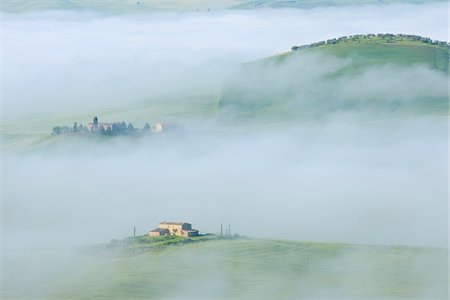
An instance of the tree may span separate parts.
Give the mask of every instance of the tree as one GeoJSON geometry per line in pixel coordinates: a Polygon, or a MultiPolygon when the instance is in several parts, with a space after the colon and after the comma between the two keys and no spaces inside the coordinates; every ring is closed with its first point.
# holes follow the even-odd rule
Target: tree
{"type": "Polygon", "coordinates": [[[93,119],[93,130],[96,131],[97,131],[98,127],[98,118],[96,115],[93,119]]]}
{"type": "Polygon", "coordinates": [[[147,123],[144,125],[144,130],[147,131],[151,129],[150,125],[147,123]]]}
{"type": "Polygon", "coordinates": [[[122,131],[122,127],[121,123],[113,123],[112,126],[112,134],[118,134],[122,131]]]}
{"type": "Polygon", "coordinates": [[[78,129],[77,122],[74,122],[74,124],[72,130],[74,132],[78,132],[78,129]]]}
{"type": "Polygon", "coordinates": [[[54,127],[53,126],[52,133],[54,135],[59,135],[61,132],[61,128],[58,126],[54,127]]]}
{"type": "Polygon", "coordinates": [[[65,134],[69,133],[70,132],[70,128],[67,126],[62,126],[60,129],[60,133],[65,134]]]}
{"type": "Polygon", "coordinates": [[[131,131],[135,130],[134,126],[130,123],[129,123],[127,128],[130,132],[131,131]]]}

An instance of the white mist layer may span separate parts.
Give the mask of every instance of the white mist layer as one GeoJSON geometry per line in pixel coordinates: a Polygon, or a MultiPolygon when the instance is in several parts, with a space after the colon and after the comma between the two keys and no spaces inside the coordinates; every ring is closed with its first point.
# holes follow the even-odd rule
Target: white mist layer
{"type": "Polygon", "coordinates": [[[33,154],[7,157],[4,164],[3,219],[4,239],[6,243],[24,246],[50,245],[57,246],[90,243],[131,235],[133,226],[137,226],[139,234],[145,234],[161,220],[182,220],[191,222],[203,232],[217,233],[221,222],[232,225],[233,232],[255,237],[379,244],[400,244],[445,247],[447,242],[447,215],[446,208],[447,186],[447,122],[443,120],[404,121],[389,123],[357,124],[340,121],[294,129],[280,129],[254,133],[201,133],[189,132],[184,136],[162,136],[130,144],[128,140],[119,139],[102,145],[82,140],[64,141],[56,148],[43,148],[33,154]],[[18,236],[28,236],[23,241],[18,236]]]}
{"type": "MultiPolygon", "coordinates": [[[[256,127],[218,127],[212,113],[204,113],[210,118],[195,114],[179,122],[187,128],[184,133],[135,138],[48,137],[29,148],[19,146],[20,151],[3,153],[1,159],[2,281],[8,293],[29,297],[58,298],[57,292],[73,294],[110,291],[116,297],[127,288],[145,295],[159,289],[161,297],[222,297],[244,282],[243,299],[254,298],[345,297],[360,287],[367,294],[397,295],[397,288],[408,289],[403,280],[409,277],[418,287],[410,292],[425,299],[446,294],[445,255],[428,260],[433,253],[421,257],[422,249],[402,249],[392,268],[384,272],[393,251],[371,248],[385,253],[380,256],[351,251],[329,258],[327,252],[316,253],[319,260],[311,263],[308,251],[290,250],[292,261],[285,261],[285,253],[277,251],[276,239],[394,245],[409,245],[446,248],[448,236],[448,118],[428,116],[382,120],[391,115],[364,110],[340,112],[334,111],[320,120],[256,127]],[[59,249],[39,251],[35,249],[100,243],[131,236],[136,225],[138,235],[145,234],[163,220],[187,221],[202,232],[218,233],[221,223],[231,226],[232,233],[270,240],[276,250],[260,253],[248,253],[265,277],[257,277],[252,265],[240,275],[233,272],[236,262],[233,250],[202,248],[177,248],[177,252],[166,251],[159,259],[160,269],[154,268],[151,253],[132,257],[90,256],[59,249]],[[149,274],[155,270],[184,279],[176,289],[159,286],[149,274]],[[384,284],[391,278],[396,283],[389,288],[384,284]],[[278,255],[274,268],[269,262],[278,255]]],[[[34,113],[69,122],[62,124],[46,120],[49,128],[12,122],[1,142],[17,143],[13,135],[28,137],[57,125],[71,125],[73,121],[87,122],[67,115],[79,111],[109,121],[101,113],[111,106],[127,107],[136,102],[169,94],[178,100],[195,93],[219,95],[223,81],[242,63],[289,50],[292,45],[305,44],[344,35],[385,32],[418,34],[441,40],[447,40],[447,7],[445,3],[426,5],[396,5],[286,10],[230,11],[225,12],[112,16],[89,13],[53,12],[4,15],[1,24],[2,70],[0,74],[3,118],[16,121],[34,113]]],[[[289,104],[308,103],[305,107],[317,110],[317,90],[343,100],[369,97],[388,103],[399,98],[407,105],[410,97],[425,96],[445,97],[449,77],[423,66],[383,66],[366,69],[355,76],[344,76],[336,81],[323,82],[324,77],[340,69],[347,62],[327,57],[311,57],[289,66],[287,72],[268,76],[267,81],[282,89],[300,83],[306,87],[298,90],[289,104]],[[298,68],[310,72],[296,75],[298,68]]],[[[147,118],[146,113],[135,113],[137,120],[116,111],[114,117],[137,125],[147,118]]],[[[186,97],[186,107],[199,104],[186,97]]]]}
{"type": "Polygon", "coordinates": [[[345,35],[383,32],[417,34],[441,40],[447,40],[447,7],[445,2],[425,5],[393,5],[311,9],[307,10],[282,10],[230,11],[208,13],[158,14],[111,16],[92,13],[57,12],[45,12],[13,15],[4,13],[1,25],[2,71],[1,75],[3,116],[10,119],[32,114],[44,115],[79,111],[86,112],[103,109],[108,106],[131,103],[168,93],[182,94],[188,90],[204,92],[219,91],[224,77],[239,64],[289,50],[291,46],[305,44],[345,35]]]}

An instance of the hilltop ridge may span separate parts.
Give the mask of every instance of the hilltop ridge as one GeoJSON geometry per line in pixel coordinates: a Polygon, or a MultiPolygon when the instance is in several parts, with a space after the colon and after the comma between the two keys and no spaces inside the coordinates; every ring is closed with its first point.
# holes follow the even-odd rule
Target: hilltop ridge
{"type": "Polygon", "coordinates": [[[333,45],[346,42],[347,43],[351,42],[355,42],[360,43],[364,41],[370,42],[374,42],[376,37],[380,42],[387,43],[395,43],[401,41],[407,41],[414,42],[416,41],[424,43],[424,44],[433,45],[449,49],[450,47],[450,43],[444,42],[445,41],[434,40],[430,38],[417,35],[401,34],[380,33],[378,34],[360,34],[356,35],[344,36],[338,38],[334,38],[323,41],[318,42],[307,45],[298,46],[294,46],[290,49],[294,51],[308,48],[312,48],[322,46],[326,44],[333,45]]]}
{"type": "Polygon", "coordinates": [[[340,37],[301,46],[293,46],[291,51],[279,54],[245,64],[241,68],[224,86],[220,100],[219,107],[222,119],[243,122],[253,121],[272,122],[323,118],[337,112],[363,112],[375,118],[385,118],[421,115],[448,115],[448,97],[445,78],[449,71],[449,43],[415,35],[388,34],[371,34],[340,37]],[[434,79],[427,84],[431,75],[434,79]],[[361,85],[368,87],[360,90],[361,85]]]}
{"type": "Polygon", "coordinates": [[[32,11],[53,10],[95,11],[99,12],[116,13],[131,13],[163,11],[185,11],[206,12],[231,9],[239,9],[243,10],[265,8],[295,8],[308,9],[318,7],[330,6],[339,7],[349,5],[379,5],[397,3],[407,3],[416,4],[434,2],[445,2],[445,0],[434,0],[430,1],[420,0],[322,0],[320,1],[314,0],[221,0],[210,1],[204,0],[173,0],[169,1],[161,0],[136,0],[132,1],[110,0],[89,1],[79,0],[51,0],[31,1],[3,0],[0,4],[0,11],[11,13],[16,13],[32,11]]]}
{"type": "Polygon", "coordinates": [[[369,64],[372,62],[379,64],[385,63],[402,64],[424,64],[441,71],[448,72],[449,68],[449,56],[450,44],[444,41],[434,40],[430,38],[417,35],[403,34],[380,33],[378,34],[364,34],[345,36],[325,40],[309,44],[291,47],[291,51],[276,55],[256,61],[256,63],[260,62],[277,60],[279,62],[290,56],[304,53],[319,52],[340,57],[351,57],[354,59],[365,59],[358,63],[369,64]]]}

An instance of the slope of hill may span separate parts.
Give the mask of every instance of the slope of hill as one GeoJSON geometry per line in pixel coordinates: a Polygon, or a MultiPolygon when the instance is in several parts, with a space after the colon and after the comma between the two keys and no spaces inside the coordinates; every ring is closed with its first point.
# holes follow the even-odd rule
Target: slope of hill
{"type": "Polygon", "coordinates": [[[9,0],[3,0],[0,4],[0,9],[5,12],[11,12],[15,13],[28,11],[47,10],[92,10],[102,12],[120,13],[137,12],[166,11],[206,11],[226,9],[250,9],[266,7],[275,8],[309,8],[325,6],[340,6],[351,5],[374,4],[405,3],[415,3],[446,2],[443,0],[433,0],[429,1],[421,0],[321,0],[292,0],[288,1],[272,0],[216,0],[212,1],[204,0],[173,0],[169,1],[165,0],[99,0],[95,1],[77,0],[49,0],[31,1],[9,0]]]}
{"type": "Polygon", "coordinates": [[[77,0],[53,0],[31,1],[4,0],[0,6],[2,11],[16,13],[29,11],[48,10],[89,10],[101,12],[114,13],[145,12],[172,10],[170,11],[194,11],[198,10],[205,11],[213,9],[225,9],[231,6],[240,4],[242,0],[218,0],[214,1],[196,0],[173,0],[169,1],[159,0],[99,0],[95,1],[77,0]]]}
{"type": "MultiPolygon", "coordinates": [[[[371,34],[367,35],[358,35],[328,40],[304,46],[293,46],[291,50],[298,51],[304,50],[309,51],[315,51],[319,50],[326,54],[333,55],[339,57],[353,57],[360,66],[372,64],[384,64],[388,63],[405,65],[418,64],[422,64],[427,65],[431,68],[445,72],[449,71],[449,48],[447,43],[442,41],[436,41],[429,38],[413,35],[407,35],[401,34],[397,35],[391,34],[371,34]]],[[[278,58],[287,57],[285,54],[278,58]]],[[[295,52],[290,54],[297,54],[295,52]]]]}
{"type": "Polygon", "coordinates": [[[30,257],[14,260],[5,260],[2,289],[4,298],[35,298],[70,299],[93,298],[118,299],[287,299],[317,298],[394,299],[404,298],[445,299],[447,294],[447,252],[443,249],[396,246],[367,246],[361,245],[240,239],[236,240],[215,240],[199,243],[190,243],[132,255],[120,255],[104,252],[93,254],[69,254],[58,251],[35,251],[30,257]],[[43,274],[38,273],[43,269],[47,271],[43,274]]]}
{"type": "MultiPolygon", "coordinates": [[[[413,3],[417,4],[427,2],[422,0],[367,0],[363,1],[347,0],[248,0],[243,3],[235,6],[234,8],[242,9],[259,8],[263,7],[282,8],[312,8],[320,6],[335,6],[356,5],[379,4],[402,3],[413,3]]],[[[443,2],[443,0],[436,1],[429,1],[426,3],[435,2],[443,2]]]]}
{"type": "Polygon", "coordinates": [[[63,125],[72,126],[73,122],[85,124],[92,121],[93,116],[97,114],[100,119],[111,122],[124,120],[133,123],[134,126],[141,128],[147,123],[166,122],[183,123],[195,121],[200,119],[204,122],[208,122],[217,116],[219,96],[219,92],[211,93],[196,93],[185,93],[181,95],[171,96],[152,97],[143,102],[105,107],[99,112],[85,111],[75,112],[71,113],[67,112],[55,114],[33,115],[15,119],[3,120],[0,124],[0,151],[4,151],[10,153],[23,150],[32,150],[38,147],[47,145],[61,139],[56,139],[52,138],[51,133],[52,128],[57,125],[63,125]]]}
{"type": "Polygon", "coordinates": [[[446,115],[448,108],[448,97],[447,88],[449,64],[449,49],[447,43],[412,35],[372,34],[339,38],[304,46],[294,46],[292,51],[247,64],[229,81],[223,90],[220,105],[222,117],[243,122],[255,119],[259,121],[273,121],[325,117],[337,112],[365,112],[377,117],[386,118],[428,114],[446,115]]]}

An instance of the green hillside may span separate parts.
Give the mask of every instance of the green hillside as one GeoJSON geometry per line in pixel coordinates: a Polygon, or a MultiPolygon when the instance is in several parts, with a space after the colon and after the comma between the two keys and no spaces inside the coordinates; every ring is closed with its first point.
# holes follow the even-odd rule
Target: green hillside
{"type": "Polygon", "coordinates": [[[280,54],[258,61],[246,64],[241,68],[240,72],[231,78],[223,90],[220,105],[222,117],[243,122],[256,119],[267,121],[274,121],[325,117],[336,112],[364,112],[380,118],[403,117],[428,114],[437,115],[446,115],[448,110],[448,101],[447,82],[449,66],[449,49],[447,43],[412,35],[372,34],[338,38],[303,46],[294,46],[290,52],[280,54]]]}
{"type": "MultiPolygon", "coordinates": [[[[61,250],[42,250],[12,262],[5,260],[3,283],[3,299],[36,299],[42,297],[50,299],[86,299],[91,298],[114,299],[309,299],[313,298],[362,299],[432,299],[447,299],[447,251],[442,249],[395,246],[366,246],[362,245],[241,239],[235,240],[220,240],[183,244],[148,250],[138,254],[126,254],[106,251],[72,254],[65,253],[61,250]],[[46,273],[40,273],[44,268],[46,273]]],[[[137,243],[132,243],[129,247],[135,247],[137,243]]]]}
{"type": "Polygon", "coordinates": [[[126,103],[122,105],[108,106],[103,107],[99,112],[94,112],[88,110],[75,113],[64,112],[56,114],[34,115],[24,117],[16,119],[2,120],[0,127],[0,151],[8,152],[23,151],[31,151],[38,147],[51,145],[56,142],[61,142],[65,137],[55,138],[51,136],[51,131],[54,126],[61,125],[72,126],[74,121],[85,125],[92,121],[93,116],[97,115],[101,120],[110,122],[121,121],[132,122],[135,127],[142,128],[146,122],[153,124],[157,122],[191,123],[200,119],[207,123],[217,116],[219,96],[219,92],[193,92],[174,96],[168,96],[152,97],[144,101],[137,103],[126,103]]]}
{"type": "Polygon", "coordinates": [[[57,125],[71,126],[75,121],[85,124],[92,120],[93,115],[98,114],[102,120],[131,122],[139,128],[146,123],[164,122],[189,123],[215,121],[218,117],[223,125],[264,124],[318,120],[332,116],[336,113],[362,113],[364,120],[380,120],[404,118],[415,116],[448,116],[448,69],[449,53],[447,44],[415,36],[369,35],[336,39],[305,46],[294,46],[295,50],[243,65],[240,71],[227,82],[222,91],[192,92],[176,96],[152,98],[144,102],[113,107],[105,107],[98,112],[60,113],[54,116],[30,116],[25,119],[3,120],[0,129],[1,142],[0,151],[12,152],[50,144],[61,140],[50,137],[51,128],[57,125]]]}
{"type": "Polygon", "coordinates": [[[199,0],[113,0],[98,0],[94,1],[84,0],[50,0],[32,1],[10,0],[3,0],[0,7],[2,11],[15,13],[42,10],[91,10],[100,12],[115,13],[151,12],[158,11],[204,11],[221,9],[225,9],[243,2],[240,0],[217,0],[213,1],[199,0]]]}
{"type": "Polygon", "coordinates": [[[445,0],[433,0],[429,1],[421,0],[292,0],[288,1],[284,0],[218,0],[211,1],[207,0],[98,0],[94,1],[84,0],[45,0],[33,1],[11,0],[3,0],[0,4],[0,10],[14,13],[41,10],[91,10],[103,12],[114,13],[144,12],[161,11],[207,11],[227,9],[250,9],[266,7],[275,8],[311,8],[325,6],[338,6],[353,5],[376,4],[403,3],[418,3],[445,2],[445,0]]]}
{"type": "Polygon", "coordinates": [[[352,0],[248,0],[232,8],[242,9],[259,8],[265,7],[278,8],[312,8],[322,6],[335,6],[356,5],[379,4],[406,3],[411,3],[418,4],[422,3],[439,2],[445,2],[442,0],[432,1],[414,0],[364,0],[360,1],[352,0]]]}
{"type": "Polygon", "coordinates": [[[449,48],[446,42],[434,41],[432,39],[411,35],[405,35],[381,34],[375,35],[371,34],[369,35],[359,35],[328,40],[304,46],[292,46],[294,51],[288,54],[280,55],[277,59],[282,59],[289,55],[301,54],[302,50],[307,52],[316,51],[320,51],[326,54],[345,58],[350,57],[354,59],[354,63],[359,67],[366,66],[372,64],[398,64],[403,65],[422,64],[427,65],[431,68],[445,72],[449,71],[449,48]]]}

